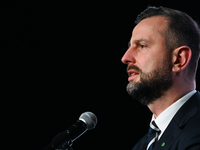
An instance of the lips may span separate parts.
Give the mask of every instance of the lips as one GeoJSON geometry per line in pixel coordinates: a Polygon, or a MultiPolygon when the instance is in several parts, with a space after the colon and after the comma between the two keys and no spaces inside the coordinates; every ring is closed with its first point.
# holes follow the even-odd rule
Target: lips
{"type": "Polygon", "coordinates": [[[131,76],[139,73],[134,70],[129,70],[128,73],[129,76],[131,76]]]}
{"type": "Polygon", "coordinates": [[[130,69],[132,70],[129,70],[127,71],[129,76],[128,81],[130,81],[137,77],[139,74],[137,71],[130,69]]]}

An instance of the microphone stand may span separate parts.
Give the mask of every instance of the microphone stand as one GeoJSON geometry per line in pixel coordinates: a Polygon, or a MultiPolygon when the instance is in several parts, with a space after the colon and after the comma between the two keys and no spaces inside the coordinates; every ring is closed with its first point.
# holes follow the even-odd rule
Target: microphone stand
{"type": "Polygon", "coordinates": [[[63,144],[61,149],[54,149],[57,150],[73,150],[73,148],[71,147],[73,143],[71,140],[67,142],[66,142],[63,144]]]}
{"type": "Polygon", "coordinates": [[[52,141],[51,143],[46,146],[43,150],[73,150],[72,146],[73,142],[69,141],[64,143],[61,145],[57,146],[57,148],[54,147],[52,143],[55,141],[52,141]]]}
{"type": "Polygon", "coordinates": [[[43,150],[73,150],[73,148],[67,144],[65,146],[64,144],[62,148],[55,148],[51,146],[53,145],[50,144],[46,146],[43,150]]]}
{"type": "Polygon", "coordinates": [[[57,150],[72,150],[74,149],[70,146],[66,146],[68,147],[65,147],[61,149],[54,149],[57,150]]]}

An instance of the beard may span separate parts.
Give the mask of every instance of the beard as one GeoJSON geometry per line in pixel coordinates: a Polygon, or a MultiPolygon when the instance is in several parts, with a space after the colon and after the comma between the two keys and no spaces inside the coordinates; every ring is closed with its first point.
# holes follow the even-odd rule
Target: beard
{"type": "Polygon", "coordinates": [[[146,73],[142,72],[142,70],[136,66],[128,66],[127,70],[132,69],[136,70],[139,73],[140,77],[140,81],[136,82],[132,81],[130,81],[126,88],[129,95],[141,103],[145,105],[147,105],[153,102],[158,98],[159,98],[164,95],[165,91],[169,89],[172,85],[172,81],[171,66],[166,59],[162,61],[164,62],[159,66],[152,71],[148,73],[146,73]]]}

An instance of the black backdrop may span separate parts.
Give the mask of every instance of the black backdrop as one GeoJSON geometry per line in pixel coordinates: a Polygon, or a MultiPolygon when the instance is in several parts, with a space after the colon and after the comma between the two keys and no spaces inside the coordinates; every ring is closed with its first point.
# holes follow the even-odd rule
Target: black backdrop
{"type": "MultiPolygon", "coordinates": [[[[136,142],[147,132],[148,125],[152,115],[148,109],[132,99],[127,94],[125,89],[127,82],[126,65],[121,64],[121,58],[126,51],[133,27],[136,16],[149,5],[164,6],[181,10],[189,14],[196,20],[200,20],[198,1],[156,1],[151,2],[141,1],[129,1],[125,2],[119,1],[104,1],[99,2],[86,0],[80,1],[71,1],[67,0],[63,1],[17,1],[11,1],[1,2],[1,19],[0,24],[1,30],[0,34],[1,40],[0,58],[1,64],[1,89],[0,93],[1,99],[1,140],[1,149],[16,149],[39,150],[44,148],[56,134],[67,129],[72,124],[77,120],[81,113],[88,111],[92,111],[97,115],[98,123],[95,129],[88,132],[75,141],[73,146],[74,150],[86,149],[90,150],[111,149],[131,149],[136,142]]],[[[197,73],[197,91],[199,86],[197,73]]]]}

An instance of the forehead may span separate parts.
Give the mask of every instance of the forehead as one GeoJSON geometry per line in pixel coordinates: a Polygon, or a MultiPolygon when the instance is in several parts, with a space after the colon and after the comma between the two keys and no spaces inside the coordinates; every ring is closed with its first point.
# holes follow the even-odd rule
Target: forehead
{"type": "Polygon", "coordinates": [[[165,30],[167,23],[167,19],[165,17],[159,16],[155,16],[153,17],[147,18],[143,20],[135,26],[134,30],[133,28],[132,36],[131,40],[136,40],[145,39],[149,41],[155,41],[160,39],[160,40],[164,38],[164,37],[161,33],[165,30]]]}

